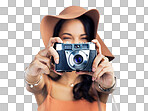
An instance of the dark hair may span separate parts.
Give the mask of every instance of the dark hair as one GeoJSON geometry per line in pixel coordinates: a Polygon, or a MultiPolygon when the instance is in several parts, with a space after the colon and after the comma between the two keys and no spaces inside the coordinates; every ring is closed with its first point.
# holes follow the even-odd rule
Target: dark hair
{"type": "MultiPolygon", "coordinates": [[[[82,23],[84,27],[85,31],[88,36],[88,40],[89,42],[95,38],[94,33],[94,23],[91,18],[84,14],[85,15],[80,16],[74,19],[79,19],[82,23]]],[[[60,30],[63,24],[66,20],[67,19],[60,19],[56,25],[54,29],[53,37],[58,37],[59,35],[60,30]]]]}
{"type": "MultiPolygon", "coordinates": [[[[83,98],[90,102],[96,101],[89,93],[90,88],[92,84],[92,76],[84,74],[85,75],[80,75],[82,79],[82,81],[74,86],[73,90],[74,98],[75,100],[79,100],[79,99],[83,98]]],[[[74,19],[78,19],[83,23],[85,30],[85,31],[88,36],[88,41],[92,41],[90,40],[94,39],[94,24],[91,18],[85,15],[83,15],[77,18],[74,19]]],[[[65,19],[60,19],[56,25],[54,29],[53,37],[58,37],[59,35],[59,33],[63,23],[67,20],[65,19]]],[[[60,75],[56,75],[58,76],[53,78],[52,76],[48,75],[52,80],[56,81],[60,79],[61,77],[60,75]]]]}

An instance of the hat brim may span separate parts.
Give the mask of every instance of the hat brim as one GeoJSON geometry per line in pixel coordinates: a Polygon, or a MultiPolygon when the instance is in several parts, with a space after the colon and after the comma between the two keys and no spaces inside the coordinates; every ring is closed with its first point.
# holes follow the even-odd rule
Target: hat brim
{"type": "Polygon", "coordinates": [[[101,45],[102,54],[107,57],[108,57],[109,61],[113,60],[115,58],[109,50],[101,39],[97,32],[99,21],[100,15],[98,10],[94,9],[89,9],[91,10],[86,10],[72,11],[69,13],[67,13],[59,15],[48,15],[44,16],[41,22],[40,26],[40,30],[43,42],[46,48],[47,48],[48,42],[49,40],[53,35],[54,28],[57,22],[61,19],[73,19],[78,17],[84,14],[88,16],[93,20],[94,24],[94,35],[96,35],[96,37],[95,37],[99,42],[101,45]]]}

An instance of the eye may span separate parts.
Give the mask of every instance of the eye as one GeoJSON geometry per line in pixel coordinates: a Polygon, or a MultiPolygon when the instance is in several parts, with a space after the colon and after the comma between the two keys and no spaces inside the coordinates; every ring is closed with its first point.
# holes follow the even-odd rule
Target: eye
{"type": "Polygon", "coordinates": [[[69,37],[63,37],[64,41],[66,39],[72,39],[69,37]]]}
{"type": "Polygon", "coordinates": [[[80,39],[88,39],[88,37],[83,37],[80,39]]]}

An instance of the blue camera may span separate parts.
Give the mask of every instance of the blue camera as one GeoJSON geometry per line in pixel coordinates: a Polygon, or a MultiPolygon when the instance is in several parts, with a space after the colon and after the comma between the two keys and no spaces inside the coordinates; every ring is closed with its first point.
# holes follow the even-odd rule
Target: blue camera
{"type": "Polygon", "coordinates": [[[92,65],[95,58],[97,54],[96,48],[95,44],[91,42],[87,42],[87,43],[69,44],[70,43],[63,44],[65,43],[56,43],[54,47],[58,53],[59,55],[59,64],[55,64],[55,70],[58,72],[63,72],[80,71],[86,71],[91,72],[92,70],[92,65]]]}

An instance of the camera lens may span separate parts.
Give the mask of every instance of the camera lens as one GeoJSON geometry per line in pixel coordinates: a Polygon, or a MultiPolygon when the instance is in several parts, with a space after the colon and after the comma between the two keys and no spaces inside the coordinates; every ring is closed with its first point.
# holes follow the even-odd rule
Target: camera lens
{"type": "Polygon", "coordinates": [[[80,55],[76,55],[74,58],[74,62],[77,64],[81,64],[83,61],[83,57],[80,55]]]}

